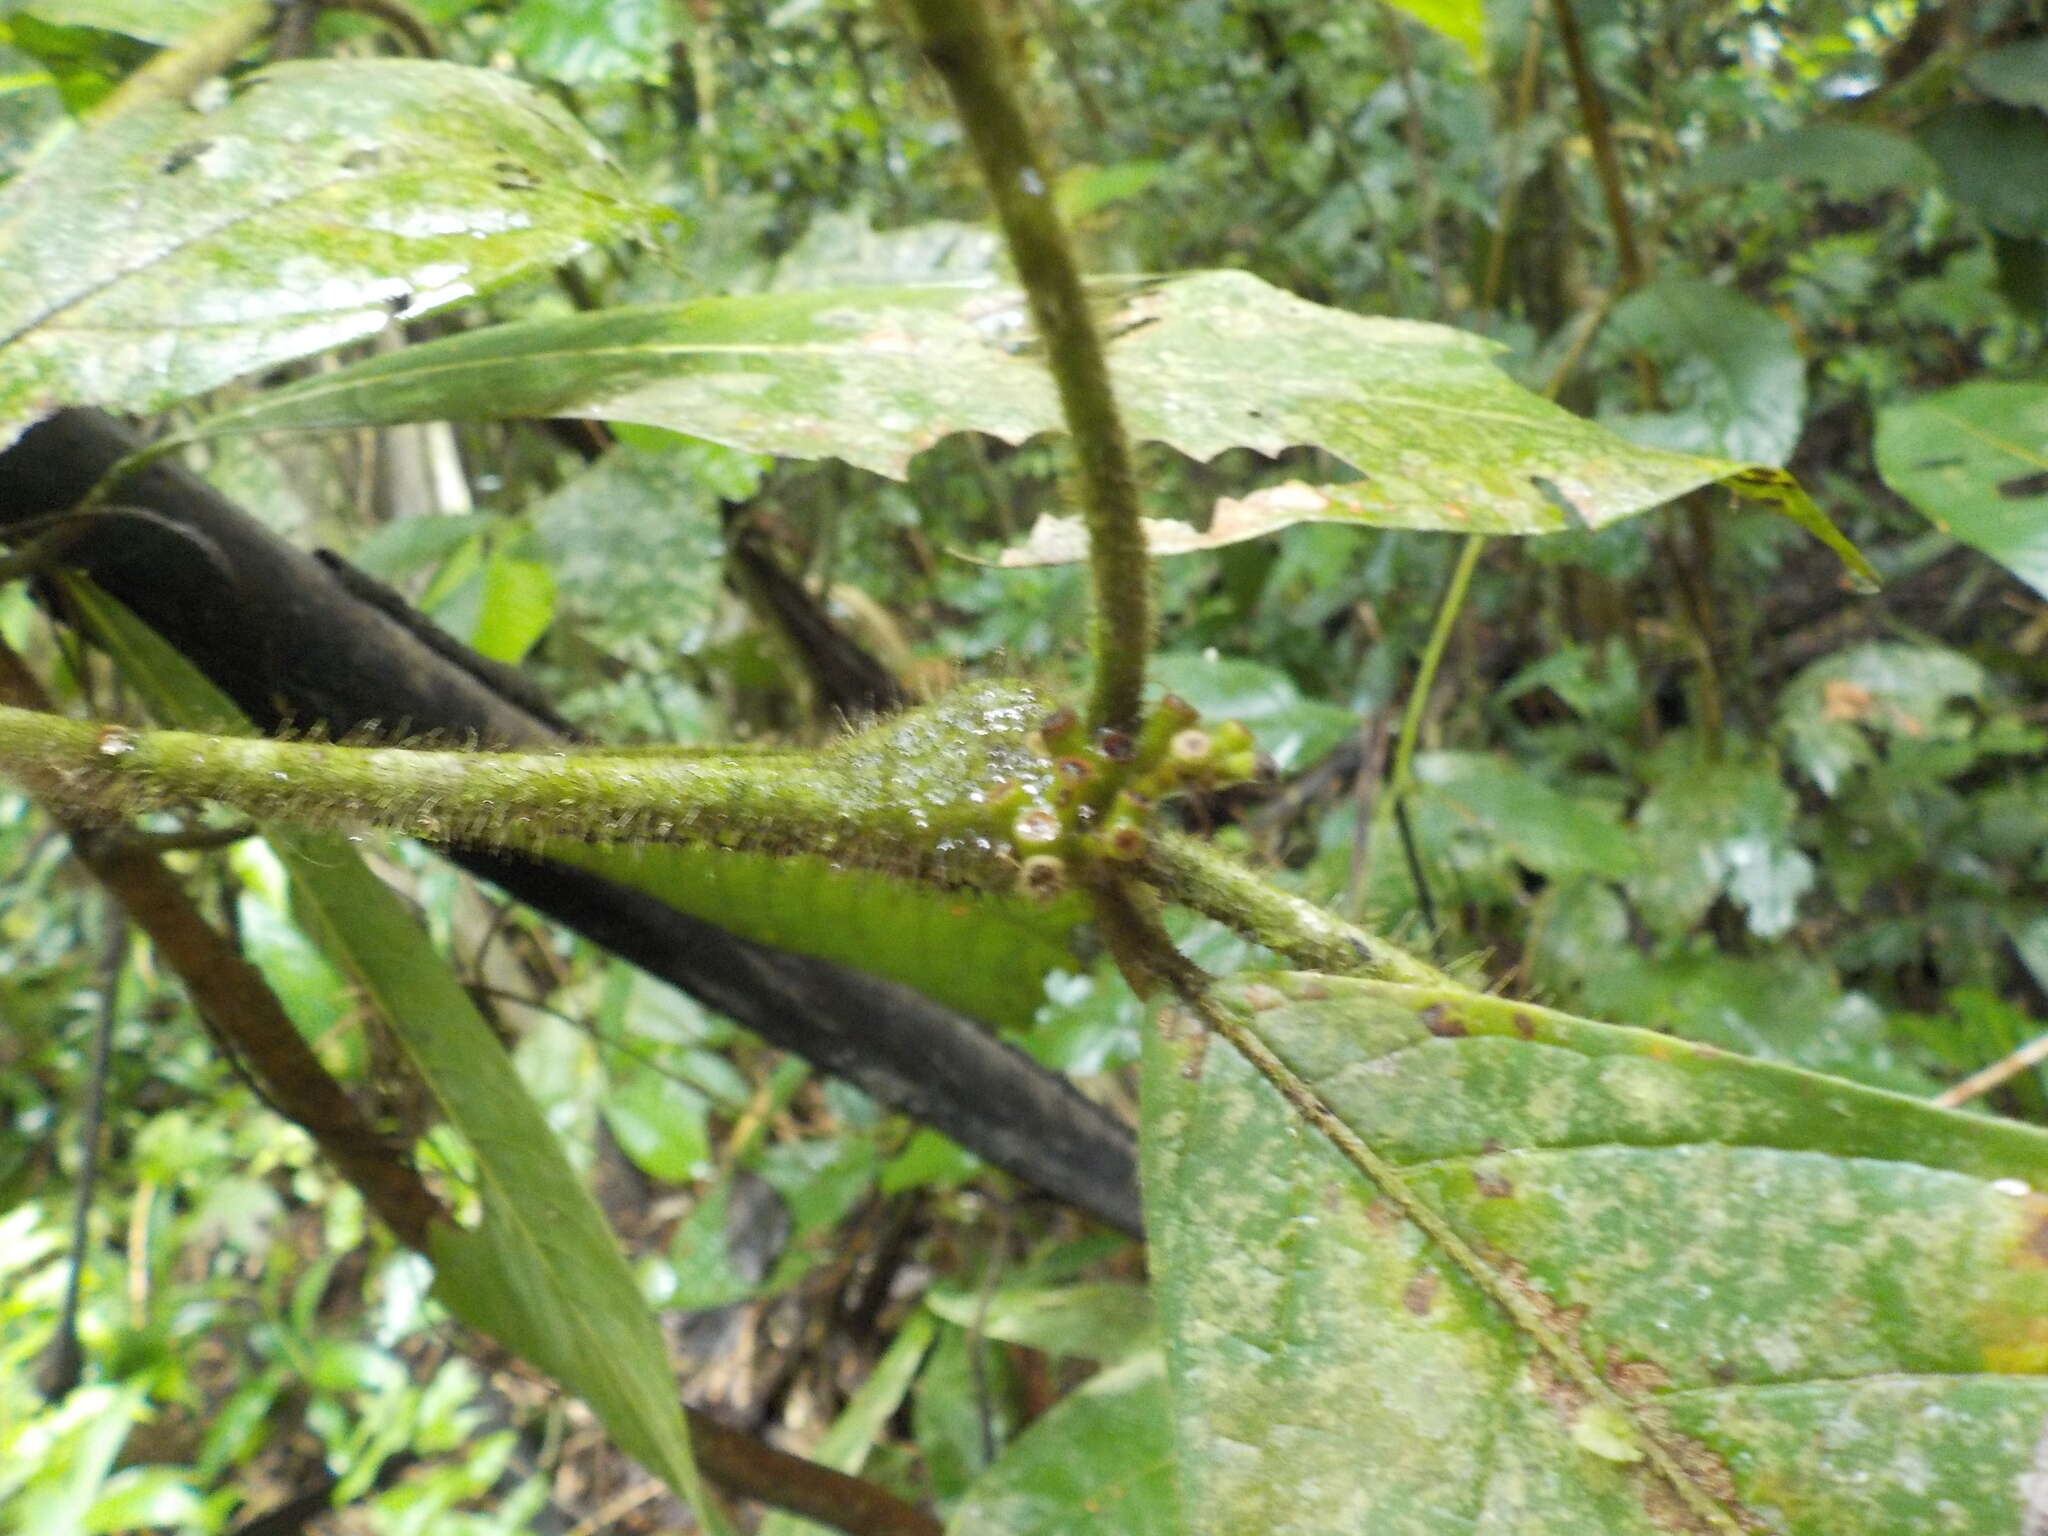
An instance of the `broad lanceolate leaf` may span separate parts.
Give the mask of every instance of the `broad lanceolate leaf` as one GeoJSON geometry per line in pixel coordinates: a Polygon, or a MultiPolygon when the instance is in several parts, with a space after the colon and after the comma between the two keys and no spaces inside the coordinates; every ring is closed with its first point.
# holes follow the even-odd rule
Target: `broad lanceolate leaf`
{"type": "Polygon", "coordinates": [[[386,1017],[441,1109],[475,1154],[482,1218],[477,1228],[439,1227],[431,1244],[436,1294],[456,1314],[584,1397],[622,1448],[703,1509],[701,1492],[662,1333],[596,1204],[569,1165],[553,1132],[521,1084],[507,1055],[456,979],[391,891],[367,869],[345,838],[328,833],[271,837],[293,875],[295,903],[329,954],[353,974],[386,1017]]]}
{"type": "Polygon", "coordinates": [[[1886,482],[1941,529],[1990,556],[2044,595],[2048,595],[2048,385],[2031,382],[1978,381],[1887,408],[1879,414],[1875,447],[1878,470],[1886,482]]]}
{"type": "Polygon", "coordinates": [[[1171,1377],[1178,1469],[1188,1531],[1444,1536],[1446,1532],[1892,1536],[2020,1530],[2022,1485],[2048,1402],[2048,1133],[1474,993],[1297,975],[1243,979],[1216,994],[1262,1067],[1174,1012],[1147,1047],[1144,1190],[1171,1377]]]}
{"type": "MultiPolygon", "coordinates": [[[[714,1532],[727,1527],[703,1500],[663,1336],[599,1208],[578,1178],[502,1047],[459,982],[392,891],[371,873],[346,837],[294,832],[268,837],[291,872],[295,910],[328,957],[352,975],[389,1024],[449,1122],[473,1152],[482,1218],[474,1228],[443,1225],[431,1237],[436,1293],[460,1319],[488,1334],[584,1398],[622,1448],[692,1501],[714,1532]]],[[[248,727],[234,705],[134,615],[80,582],[77,587],[100,638],[157,714],[216,730],[248,727]]]]}
{"type": "Polygon", "coordinates": [[[168,102],[142,107],[78,136],[0,192],[0,442],[59,405],[96,404],[131,410],[157,409],[244,373],[376,332],[395,318],[450,303],[629,227],[645,216],[594,142],[546,96],[497,72],[422,61],[284,63],[247,78],[215,109],[168,102]]]}
{"type": "MultiPolygon", "coordinates": [[[[1169,554],[1247,539],[1307,521],[1522,535],[1607,524],[1715,480],[1779,505],[1860,567],[1861,561],[1782,471],[1634,445],[1520,388],[1492,364],[1493,342],[1437,325],[1354,316],[1296,299],[1241,272],[1207,272],[1158,283],[1099,284],[1112,373],[1133,433],[1205,459],[1230,448],[1321,447],[1365,474],[1353,483],[1313,486],[1297,482],[1219,504],[1209,531],[1167,521],[1151,525],[1154,550],[1169,554]]],[[[577,415],[654,424],[754,450],[800,457],[834,456],[881,473],[901,476],[913,456],[949,433],[971,429],[1015,442],[1061,425],[1056,402],[1017,294],[995,289],[931,287],[733,296],[506,326],[426,344],[271,393],[204,423],[198,432],[347,426],[442,418],[577,415]]],[[[1058,563],[1082,557],[1079,525],[1048,519],[1008,564],[1058,563]]]]}

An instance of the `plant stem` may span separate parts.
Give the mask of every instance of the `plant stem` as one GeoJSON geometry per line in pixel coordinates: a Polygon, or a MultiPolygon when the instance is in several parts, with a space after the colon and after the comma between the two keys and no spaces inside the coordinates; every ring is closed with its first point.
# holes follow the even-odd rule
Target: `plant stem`
{"type": "Polygon", "coordinates": [[[1605,101],[1590,68],[1572,0],[1550,0],[1578,103],[1582,125],[1588,140],[1608,217],[1616,240],[1620,286],[1625,293],[1641,287],[1648,273],[1634,234],[1605,101]]]}
{"type": "Polygon", "coordinates": [[[1495,309],[1505,274],[1506,255],[1517,213],[1522,182],[1521,138],[1533,108],[1541,61],[1542,33],[1540,2],[1532,3],[1525,30],[1522,55],[1511,108],[1509,149],[1502,172],[1502,185],[1477,308],[1482,315],[1495,309]]]}
{"type": "Polygon", "coordinates": [[[1394,755],[1389,803],[1398,802],[1410,788],[1412,765],[1427,704],[1449,640],[1462,609],[1476,565],[1487,541],[1484,535],[1467,535],[1438,609],[1432,631],[1426,643],[1402,721],[1394,755]]]}
{"type": "Polygon", "coordinates": [[[1072,249],[1053,203],[1051,187],[981,0],[909,0],[919,45],[947,86],[991,196],[1054,378],[1068,428],[1075,442],[1083,513],[1090,540],[1093,678],[1090,708],[1091,724],[1127,732],[1136,729],[1151,638],[1151,576],[1130,452],[1072,249]]]}
{"type": "Polygon", "coordinates": [[[88,120],[95,127],[144,106],[189,95],[195,88],[226,70],[275,23],[277,11],[271,0],[248,0],[221,13],[145,63],[91,111],[88,120]]]}
{"type": "Polygon", "coordinates": [[[1029,697],[1012,690],[966,696],[964,714],[947,703],[912,713],[816,754],[667,757],[639,753],[446,751],[130,730],[0,706],[0,770],[64,809],[103,820],[210,799],[253,817],[321,827],[370,826],[483,847],[535,849],[555,839],[607,842],[664,841],[777,854],[801,853],[944,885],[1008,891],[1017,878],[1008,838],[1017,815],[1051,795],[1050,761],[995,738],[1005,708],[1020,713],[1029,697]]]}
{"type": "Polygon", "coordinates": [[[1186,835],[1161,829],[1155,833],[1139,874],[1168,898],[1223,923],[1296,964],[1331,974],[1347,974],[1421,985],[1446,985],[1450,978],[1436,967],[1292,894],[1283,891],[1208,844],[1186,835]]]}
{"type": "MultiPolygon", "coordinates": [[[[1405,816],[1405,798],[1412,785],[1412,765],[1428,703],[1440,665],[1469,588],[1469,582],[1487,540],[1483,535],[1468,535],[1458,557],[1423,652],[1404,712],[1395,750],[1387,790],[1377,803],[1374,823],[1362,836],[1361,853],[1354,858],[1353,888],[1362,892],[1374,849],[1383,836],[1388,822],[1405,816]]],[[[1417,895],[1431,929],[1434,925],[1433,905],[1404,819],[1400,827],[1417,895]]]]}

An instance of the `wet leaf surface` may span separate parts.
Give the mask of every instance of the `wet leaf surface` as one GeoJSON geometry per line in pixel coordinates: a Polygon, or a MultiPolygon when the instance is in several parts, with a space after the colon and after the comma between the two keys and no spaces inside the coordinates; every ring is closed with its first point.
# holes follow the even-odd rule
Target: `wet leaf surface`
{"type": "Polygon", "coordinates": [[[1796,1536],[2018,1530],[2020,1485],[2048,1405],[2048,1135],[1670,1039],[1468,993],[1307,976],[1261,977],[1223,986],[1221,996],[1379,1168],[1369,1179],[1227,1043],[1173,1014],[1147,1044],[1145,1176],[1188,1531],[1342,1533],[1767,1531],[1796,1536]]]}
{"type": "MultiPolygon", "coordinates": [[[[1860,566],[1860,560],[1782,471],[1632,444],[1522,388],[1493,364],[1494,343],[1444,326],[1352,315],[1297,299],[1243,272],[1206,272],[1156,283],[1112,281],[1096,285],[1114,381],[1132,433],[1204,460],[1229,449],[1323,448],[1365,478],[1317,486],[1295,481],[1218,503],[1209,528],[1159,520],[1147,530],[1158,554],[1221,546],[1311,521],[1513,535],[1602,527],[1716,480],[1781,508],[1860,566]]],[[[513,325],[431,343],[285,388],[205,422],[198,432],[351,426],[423,419],[574,415],[663,426],[752,450],[803,458],[831,457],[899,478],[914,456],[949,434],[973,430],[1016,443],[1061,425],[1055,398],[1017,294],[987,287],[931,287],[740,295],[513,325]]],[[[1005,565],[1052,564],[1084,557],[1078,521],[1046,517],[1005,565]]]]}
{"type": "Polygon", "coordinates": [[[598,239],[626,231],[646,216],[594,141],[544,94],[495,71],[416,61],[282,63],[241,80],[217,107],[165,101],[128,112],[67,142],[0,192],[0,442],[59,405],[155,410],[253,370],[335,346],[564,259],[598,239]]]}

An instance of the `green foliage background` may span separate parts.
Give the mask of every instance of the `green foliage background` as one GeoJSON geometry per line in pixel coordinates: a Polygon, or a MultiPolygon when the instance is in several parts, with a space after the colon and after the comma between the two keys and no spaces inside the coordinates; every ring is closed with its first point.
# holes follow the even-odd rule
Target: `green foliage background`
{"type": "MultiPolygon", "coordinates": [[[[1925,1098],[2042,1034],[2048,1007],[2048,387],[2038,382],[2048,291],[2048,45],[2022,6],[1579,6],[1590,63],[1616,122],[1624,200],[1650,273],[1627,292],[1588,139],[1550,26],[1522,5],[1386,9],[1309,0],[1041,0],[1003,8],[1087,266],[1105,274],[1236,268],[1311,302],[1489,336],[1508,375],[1645,447],[1792,471],[1886,579],[1872,598],[1793,525],[1703,488],[1675,510],[1485,547],[1423,715],[1399,832],[1371,790],[1460,547],[1437,533],[1307,525],[1165,563],[1158,679],[1212,715],[1251,725],[1280,773],[1267,795],[1201,802],[1195,814],[1286,882],[1524,1000],[1925,1098]]],[[[531,1380],[470,1349],[408,1256],[213,1052],[169,978],[124,949],[101,1183],[90,1194],[81,1321],[91,1384],[53,1405],[35,1387],[56,1316],[109,921],[25,799],[5,797],[0,825],[0,1518],[26,1532],[222,1531],[322,1476],[363,1531],[553,1531],[621,1501],[611,1529],[659,1529],[688,1517],[531,1380]]],[[[966,1531],[1177,1530],[1145,1256],[609,958],[510,913],[403,845],[380,866],[416,903],[621,1233],[692,1396],[932,1505],[966,1531]]],[[[528,421],[424,422],[368,432],[202,437],[189,461],[296,541],[337,546],[487,656],[524,665],[573,721],[613,742],[817,741],[834,725],[786,637],[721,576],[735,512],[912,691],[997,673],[1072,695],[1086,663],[1081,572],[997,564],[1062,497],[1062,459],[1035,419],[929,442],[898,479],[686,437],[627,412],[594,464],[528,421]]],[[[981,279],[1002,266],[955,123],[884,12],[828,0],[434,2],[421,8],[444,55],[548,102],[525,155],[550,205],[531,231],[406,288],[453,307],[408,322],[421,339],[494,320],[574,328],[581,310],[737,296],[750,315],[805,314],[809,291],[981,279]],[[563,178],[541,164],[580,120],[616,159],[563,178]],[[663,210],[635,239],[589,244],[626,197],[663,210]],[[561,271],[471,297],[535,261],[561,271]]],[[[8,418],[63,400],[154,410],[210,389],[169,431],[323,388],[312,364],[273,396],[232,379],[327,344],[360,361],[387,317],[372,219],[343,201],[320,313],[177,360],[14,350],[0,373],[8,418]]],[[[0,173],[80,152],[66,125],[216,5],[19,0],[0,11],[0,173]]],[[[338,1074],[374,1090],[385,1041],[313,940],[278,855],[261,841],[183,860],[338,1074]]],[[[1050,974],[933,984],[1004,1015],[1019,1046],[1134,1116],[1144,1015],[1106,963],[1070,955],[1050,974]]],[[[1147,513],[1202,524],[1217,501],[1350,477],[1327,445],[1188,456],[1145,446],[1147,513]]],[[[59,645],[19,585],[0,597],[0,631],[78,701],[115,705],[110,677],[59,645]]],[[[885,904],[893,975],[954,965],[940,914],[885,904]]],[[[321,14],[308,47],[342,62],[395,51],[374,18],[321,14]]],[[[1975,1105],[2025,1122],[2048,1120],[2048,1075],[2024,1070],[1975,1105]]],[[[467,129],[396,104],[408,156],[456,153],[467,129]]],[[[129,324],[190,282],[173,269],[113,299],[94,324],[129,324]]],[[[1205,923],[1177,934],[1211,971],[1264,959],[1205,923]]],[[[117,167],[73,190],[111,224],[130,216],[117,167]]],[[[0,282],[101,282],[57,249],[0,282]]],[[[1626,1468],[1635,1446],[1595,1416],[1576,1449],[1626,1468]]],[[[458,1137],[426,1142],[457,1187],[476,1172],[458,1137]]],[[[1251,343],[1244,374],[1286,376],[1300,355],[1251,343]]],[[[335,111],[364,111],[344,63],[294,63],[332,76],[335,111]]],[[[1830,1530],[1890,1529],[1848,1504],[1805,1515],[1830,1530]]],[[[455,193],[413,180],[374,195],[423,208],[455,193]]],[[[1226,1307],[1170,1289],[1167,1326],[1226,1307]]]]}

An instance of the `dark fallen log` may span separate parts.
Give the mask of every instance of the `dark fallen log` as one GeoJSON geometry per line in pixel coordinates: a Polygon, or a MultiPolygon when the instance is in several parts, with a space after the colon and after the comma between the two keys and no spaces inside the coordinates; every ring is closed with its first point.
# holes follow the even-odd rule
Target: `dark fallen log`
{"type": "MultiPolygon", "coordinates": [[[[319,724],[336,734],[374,727],[511,746],[563,739],[561,728],[523,679],[406,620],[385,595],[338,573],[335,563],[280,540],[196,476],[165,462],[142,472],[118,490],[119,507],[70,528],[62,557],[147,621],[266,730],[319,724]]],[[[1120,1120],[974,1022],[898,985],[838,965],[755,944],[601,877],[545,861],[455,847],[446,856],[530,906],[715,1008],[758,1035],[946,1135],[1017,1177],[1127,1232],[1141,1228],[1132,1134],[1120,1120]]],[[[126,429],[100,412],[71,410],[38,425],[0,456],[0,535],[48,527],[138,443],[126,429]]]]}

